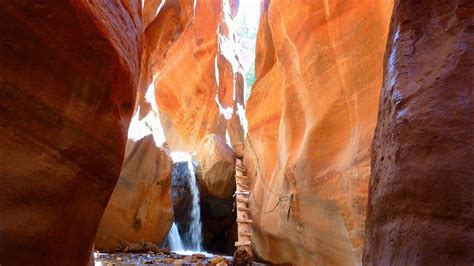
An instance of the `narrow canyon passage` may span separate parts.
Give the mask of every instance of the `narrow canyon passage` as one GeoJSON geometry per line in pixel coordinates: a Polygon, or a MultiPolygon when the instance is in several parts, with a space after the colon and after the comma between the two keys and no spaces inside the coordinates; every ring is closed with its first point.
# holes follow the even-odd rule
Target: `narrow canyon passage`
{"type": "Polygon", "coordinates": [[[467,0],[125,0],[100,1],[48,0],[44,1],[0,1],[0,265],[87,265],[130,264],[227,265],[272,264],[298,265],[474,265],[474,67],[474,2],[467,0]],[[249,237],[252,256],[235,252],[243,234],[249,237]],[[246,196],[238,206],[235,201],[243,192],[246,196]],[[248,217],[243,219],[236,213],[242,209],[248,217]]]}

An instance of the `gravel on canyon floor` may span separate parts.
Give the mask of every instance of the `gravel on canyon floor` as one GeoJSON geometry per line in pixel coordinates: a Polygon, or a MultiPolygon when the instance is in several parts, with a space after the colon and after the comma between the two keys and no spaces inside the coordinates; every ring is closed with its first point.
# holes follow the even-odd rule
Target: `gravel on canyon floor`
{"type": "Polygon", "coordinates": [[[232,257],[226,256],[215,256],[209,257],[204,254],[198,253],[187,255],[178,254],[173,252],[166,252],[166,250],[156,252],[150,251],[146,253],[104,253],[96,252],[94,253],[95,265],[147,265],[217,265],[219,266],[232,265],[232,257]]]}

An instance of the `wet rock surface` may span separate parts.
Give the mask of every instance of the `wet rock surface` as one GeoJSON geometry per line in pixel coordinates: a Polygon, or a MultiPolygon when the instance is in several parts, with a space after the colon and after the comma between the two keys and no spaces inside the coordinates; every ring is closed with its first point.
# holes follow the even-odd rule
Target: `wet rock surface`
{"type": "Polygon", "coordinates": [[[229,255],[233,254],[235,248],[234,244],[237,240],[236,214],[234,208],[234,199],[232,196],[225,199],[221,199],[210,196],[204,196],[201,201],[201,213],[203,228],[203,242],[205,250],[211,253],[220,254],[225,254],[229,255]]]}
{"type": "Polygon", "coordinates": [[[172,181],[171,190],[171,194],[173,206],[174,216],[174,220],[177,225],[181,233],[184,228],[188,228],[191,220],[192,196],[189,182],[190,174],[187,162],[178,162],[173,164],[172,181]]]}

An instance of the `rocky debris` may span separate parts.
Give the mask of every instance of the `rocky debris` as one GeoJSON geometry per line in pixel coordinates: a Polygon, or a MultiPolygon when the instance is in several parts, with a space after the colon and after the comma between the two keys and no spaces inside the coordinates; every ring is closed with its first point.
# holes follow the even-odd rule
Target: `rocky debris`
{"type": "Polygon", "coordinates": [[[238,266],[245,266],[252,265],[253,260],[253,256],[247,252],[247,250],[243,247],[238,247],[234,254],[233,261],[233,265],[238,266]]]}
{"type": "Polygon", "coordinates": [[[224,266],[229,264],[229,260],[228,259],[224,257],[216,256],[217,257],[213,257],[210,261],[211,265],[224,266]]]}
{"type": "Polygon", "coordinates": [[[168,247],[166,247],[161,250],[163,253],[168,255],[171,254],[171,249],[168,247]]]}
{"type": "Polygon", "coordinates": [[[165,258],[161,260],[160,261],[160,262],[166,264],[170,264],[174,263],[175,260],[172,258],[165,258]]]}
{"type": "Polygon", "coordinates": [[[191,262],[185,259],[176,259],[178,260],[174,260],[173,264],[176,265],[186,265],[191,263],[191,262]]]}
{"type": "Polygon", "coordinates": [[[199,260],[195,257],[191,256],[187,256],[183,258],[185,259],[184,260],[188,261],[192,263],[195,263],[199,260]]]}
{"type": "Polygon", "coordinates": [[[192,254],[192,257],[199,260],[200,259],[206,259],[206,256],[203,254],[195,253],[197,254],[192,254]]]}
{"type": "Polygon", "coordinates": [[[162,252],[162,250],[155,244],[151,242],[147,242],[147,241],[142,240],[138,243],[131,244],[124,249],[123,252],[143,252],[147,251],[156,252],[162,252]]]}
{"type": "Polygon", "coordinates": [[[377,117],[378,102],[383,73],[383,57],[392,8],[392,1],[367,0],[340,0],[324,1],[302,0],[264,0],[257,41],[256,64],[256,80],[246,107],[248,130],[244,152],[244,164],[247,168],[252,192],[250,202],[251,216],[253,220],[253,242],[256,253],[263,258],[274,263],[289,263],[297,265],[356,265],[361,263],[370,167],[370,148],[377,117]]]}
{"type": "Polygon", "coordinates": [[[156,253],[95,253],[95,262],[107,263],[128,264],[161,264],[188,265],[218,265],[220,266],[231,265],[232,261],[232,257],[214,256],[209,258],[202,254],[185,255],[175,254],[177,253],[166,254],[161,251],[156,253]]]}
{"type": "Polygon", "coordinates": [[[119,176],[123,160],[129,122],[132,115],[140,69],[140,56],[142,52],[142,23],[138,1],[66,1],[0,1],[0,98],[1,121],[0,126],[1,160],[0,191],[0,264],[5,265],[85,265],[89,262],[95,235],[105,208],[119,176]]]}

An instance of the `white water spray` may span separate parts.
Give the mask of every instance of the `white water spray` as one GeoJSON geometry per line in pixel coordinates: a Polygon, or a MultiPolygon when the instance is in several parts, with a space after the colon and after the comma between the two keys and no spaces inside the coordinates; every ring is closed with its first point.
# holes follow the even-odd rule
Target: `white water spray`
{"type": "MultiPolygon", "coordinates": [[[[188,169],[189,173],[189,178],[188,182],[192,198],[191,207],[191,214],[190,212],[191,221],[188,229],[184,238],[183,246],[187,249],[195,251],[202,251],[202,231],[200,201],[199,189],[195,173],[191,154],[185,153],[176,152],[172,152],[171,156],[174,163],[179,162],[187,162],[188,169]]],[[[169,247],[173,250],[173,247],[169,247]]],[[[179,237],[179,231],[178,234],[179,237]]]]}
{"type": "Polygon", "coordinates": [[[168,236],[168,240],[170,249],[174,251],[179,250],[184,250],[184,248],[181,237],[180,237],[178,229],[175,223],[173,223],[169,233],[168,236]]]}
{"type": "Polygon", "coordinates": [[[199,190],[191,158],[188,162],[188,166],[190,174],[190,178],[189,183],[192,196],[192,203],[191,220],[190,227],[188,232],[190,241],[190,248],[199,251],[203,250],[202,249],[202,245],[201,240],[202,242],[201,217],[200,202],[199,190]]]}

